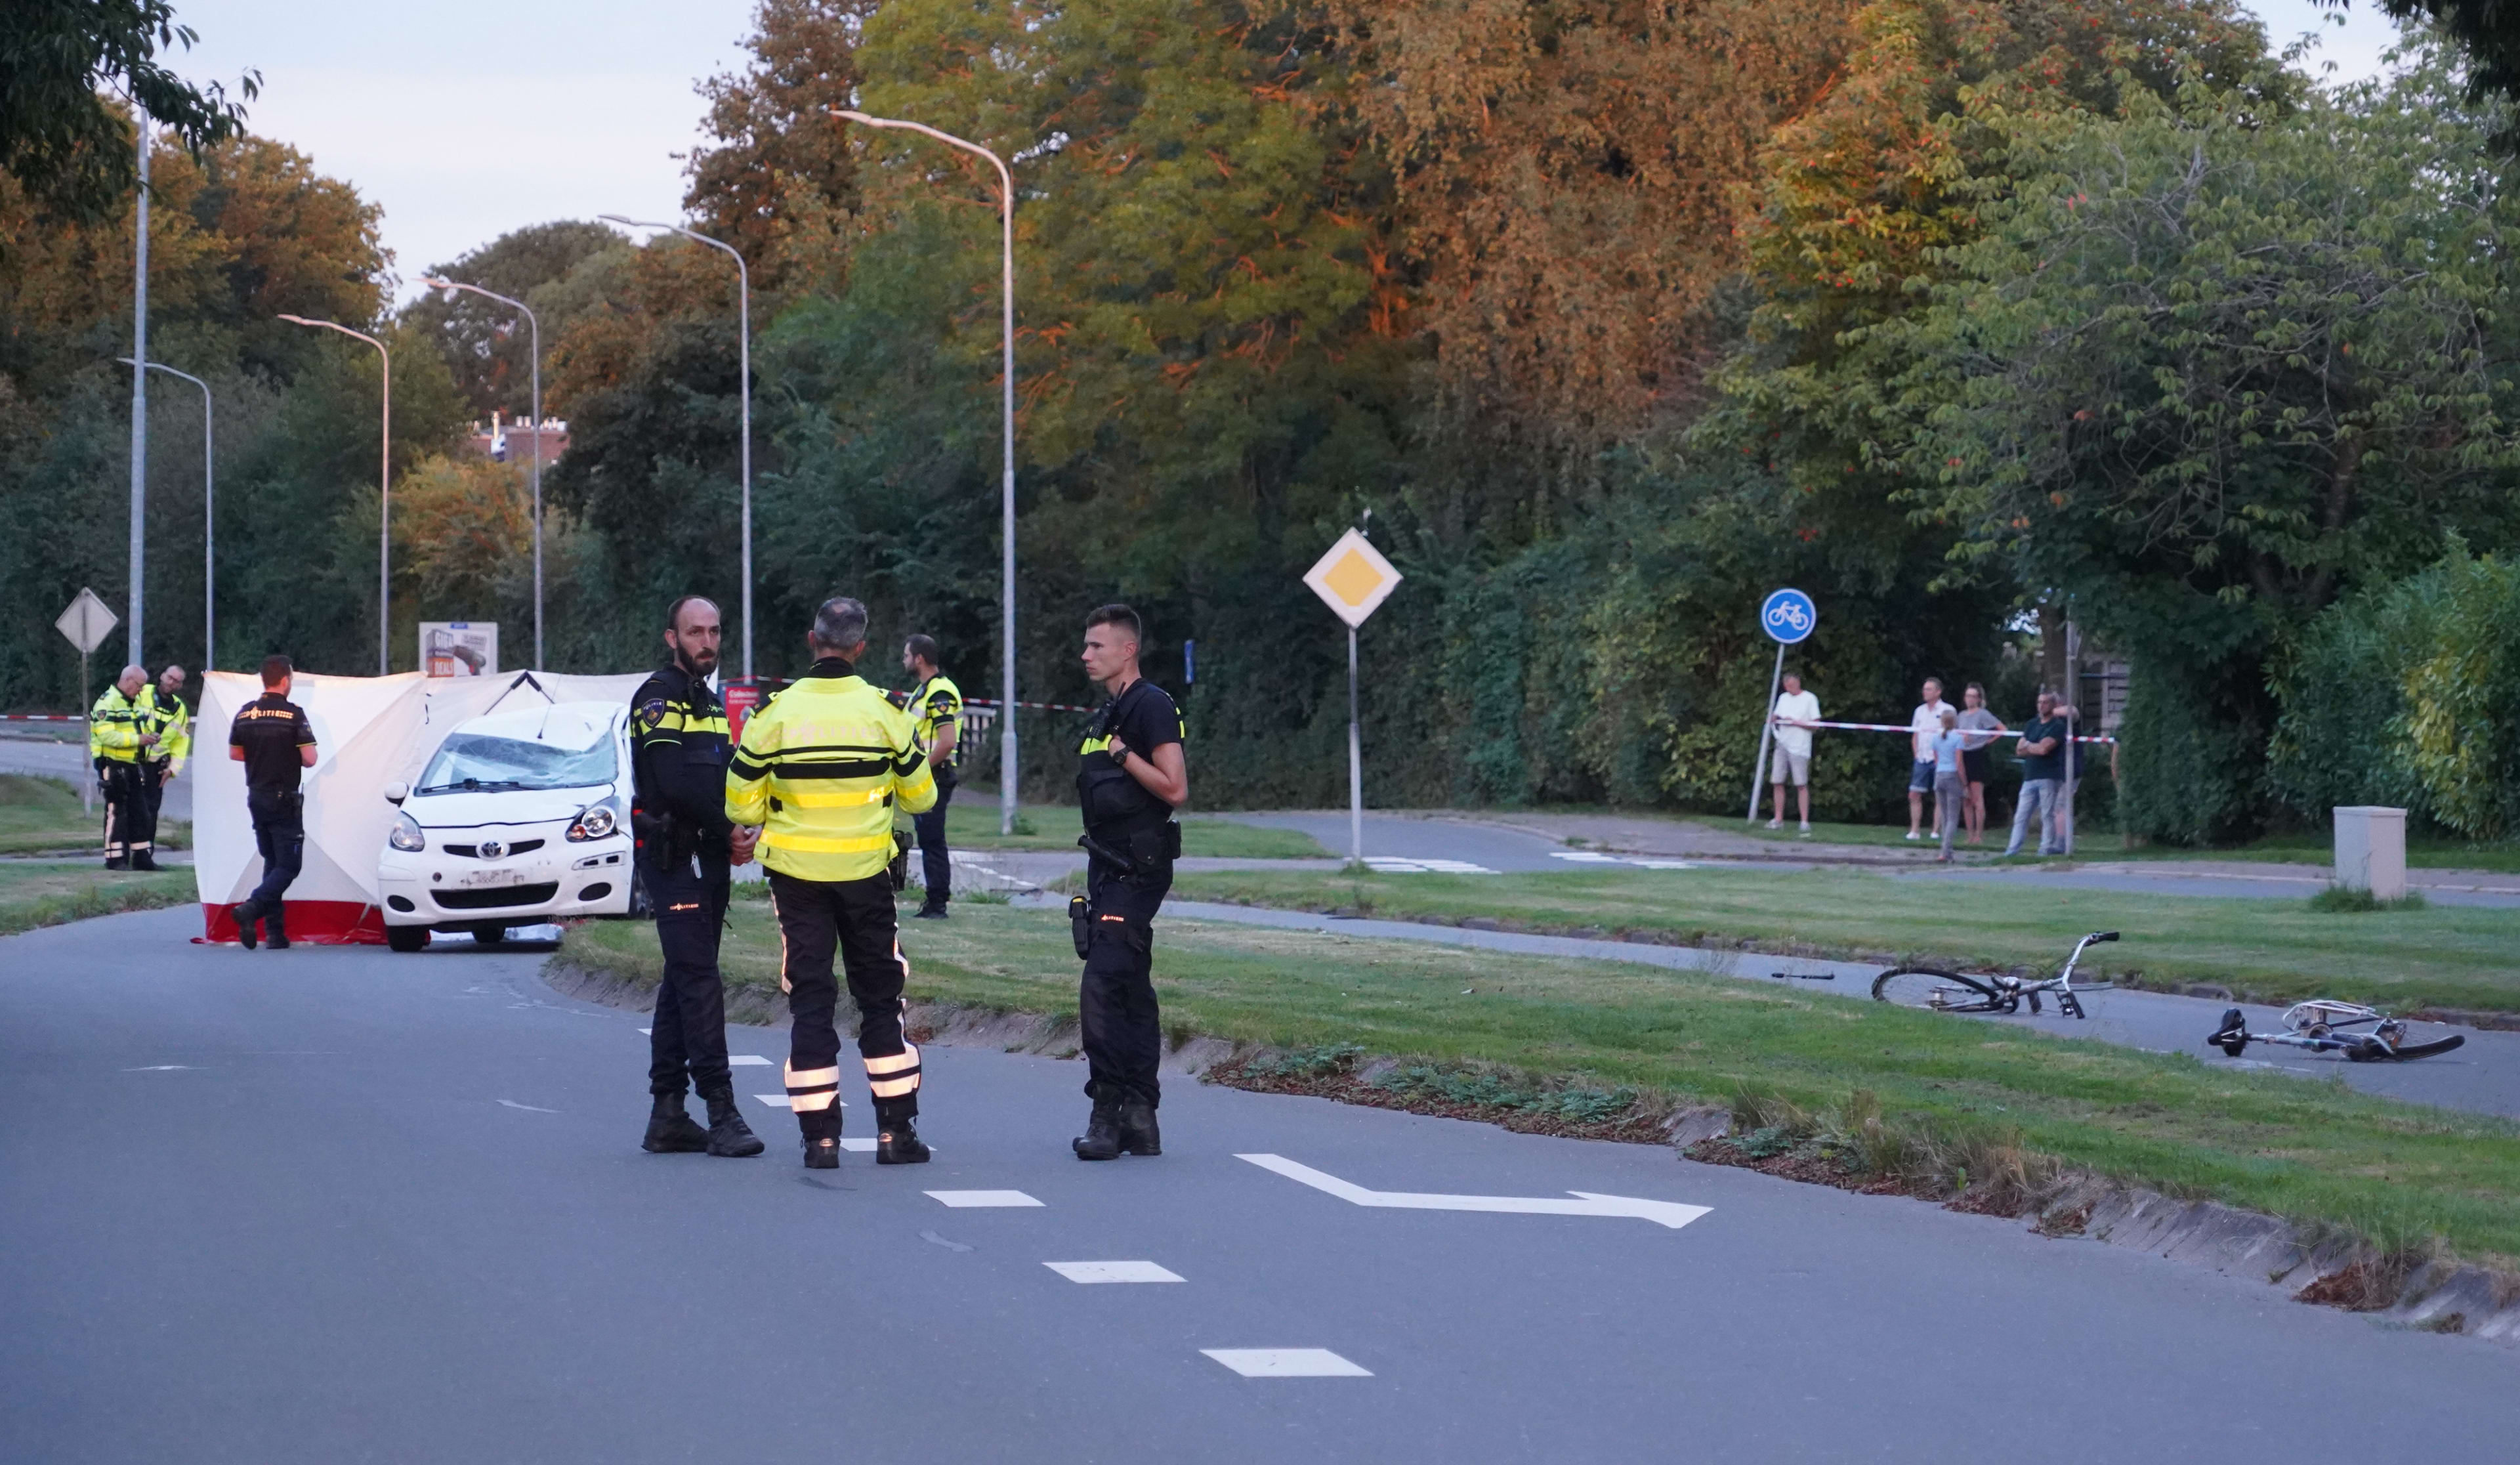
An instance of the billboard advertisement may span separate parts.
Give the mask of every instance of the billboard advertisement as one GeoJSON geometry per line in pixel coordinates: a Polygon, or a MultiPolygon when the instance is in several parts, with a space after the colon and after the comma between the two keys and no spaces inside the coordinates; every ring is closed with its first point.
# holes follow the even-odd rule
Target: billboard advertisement
{"type": "Polygon", "coordinates": [[[419,626],[419,664],[426,677],[467,677],[495,675],[499,670],[497,622],[423,622],[419,626]]]}

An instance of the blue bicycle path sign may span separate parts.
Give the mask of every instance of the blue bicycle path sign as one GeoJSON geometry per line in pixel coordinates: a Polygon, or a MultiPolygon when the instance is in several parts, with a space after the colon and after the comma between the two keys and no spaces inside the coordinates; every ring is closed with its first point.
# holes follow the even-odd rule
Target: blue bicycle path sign
{"type": "Polygon", "coordinates": [[[1817,624],[1817,608],[1811,597],[1798,589],[1782,588],[1773,592],[1764,602],[1760,617],[1762,627],[1774,640],[1784,645],[1798,644],[1813,634],[1817,624]]]}

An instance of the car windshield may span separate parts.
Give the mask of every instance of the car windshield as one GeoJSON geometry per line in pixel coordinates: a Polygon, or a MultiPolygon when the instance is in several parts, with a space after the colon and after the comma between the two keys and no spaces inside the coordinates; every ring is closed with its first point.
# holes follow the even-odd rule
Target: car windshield
{"type": "Polygon", "coordinates": [[[616,777],[615,752],[610,737],[601,737],[589,748],[571,749],[532,740],[460,732],[449,736],[430,761],[421,781],[420,794],[507,790],[551,790],[606,785],[616,777]]]}

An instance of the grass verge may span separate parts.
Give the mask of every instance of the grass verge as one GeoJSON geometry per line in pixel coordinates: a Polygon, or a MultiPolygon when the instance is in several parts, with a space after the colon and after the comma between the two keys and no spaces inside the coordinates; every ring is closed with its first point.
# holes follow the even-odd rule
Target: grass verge
{"type": "Polygon", "coordinates": [[[2096,950],[2084,968],[2156,989],[2209,984],[2250,999],[2278,1002],[2327,995],[2407,1010],[2433,1008],[2520,1012],[2520,910],[2443,905],[2370,912],[2316,910],[2308,901],[2141,895],[2105,891],[1998,887],[1901,878],[1842,869],[1657,871],[1606,868],[1509,876],[1392,875],[1291,871],[1183,872],[1175,877],[1175,896],[1456,924],[1484,918],[1506,929],[1581,934],[1887,962],[1921,960],[2052,972],[2082,934],[2106,929],[2125,933],[2121,944],[2096,950]]]}
{"type": "MultiPolygon", "coordinates": [[[[1014,835],[1000,835],[1000,813],[993,797],[985,790],[967,802],[960,795],[947,808],[948,845],[958,848],[1076,851],[1080,825],[1074,807],[1030,805],[1019,807],[1014,835]]],[[[1238,824],[1217,816],[1195,815],[1183,820],[1184,855],[1201,857],[1261,858],[1327,858],[1329,852],[1309,836],[1298,831],[1238,824]]]]}
{"type": "Polygon", "coordinates": [[[37,928],[100,916],[191,903],[198,898],[194,873],[188,869],[143,874],[106,871],[96,866],[59,866],[27,863],[0,865],[0,935],[11,935],[37,928]]]}
{"type": "MultiPolygon", "coordinates": [[[[1603,962],[1545,959],[1313,933],[1163,920],[1155,973],[1172,1040],[1210,1035],[1288,1053],[1310,1050],[1406,1057],[1392,1072],[1436,1103],[1510,1103],[1580,1123],[1619,1123],[1619,1101],[1663,1112],[1684,1103],[1720,1103],[1748,1116],[1841,1115],[1882,1151],[1936,1145],[1949,1156],[2022,1154],[2177,1195],[2201,1197],[2351,1232],[2393,1252],[2438,1243],[2468,1259],[2507,1265],[2520,1258],[2520,1125],[2379,1099],[2336,1085],[2267,1073],[2208,1069],[2194,1059],[2001,1030],[1983,1024],[1695,974],[1603,962]]],[[[1000,905],[960,906],[950,923],[903,923],[915,1001],[1072,1018],[1077,965],[1063,914],[1000,905]]],[[[608,921],[570,931],[561,961],[652,984],[659,965],[652,927],[608,921]]],[[[723,953],[730,985],[776,994],[778,943],[763,903],[737,904],[723,953]]]]}
{"type": "MultiPolygon", "coordinates": [[[[102,815],[81,810],[78,791],[68,782],[55,778],[22,774],[0,774],[0,855],[100,847],[102,815]]],[[[189,824],[163,819],[157,843],[162,848],[189,847],[189,824]]]]}

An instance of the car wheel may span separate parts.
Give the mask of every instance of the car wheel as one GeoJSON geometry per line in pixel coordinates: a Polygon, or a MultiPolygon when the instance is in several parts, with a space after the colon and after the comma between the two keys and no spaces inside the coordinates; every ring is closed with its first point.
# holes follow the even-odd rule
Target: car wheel
{"type": "Polygon", "coordinates": [[[500,946],[507,940],[509,933],[504,926],[473,928],[472,934],[475,944],[484,948],[500,946]]]}
{"type": "Polygon", "coordinates": [[[387,945],[391,951],[402,953],[413,953],[425,950],[429,941],[430,931],[425,927],[386,927],[387,945]]]}

